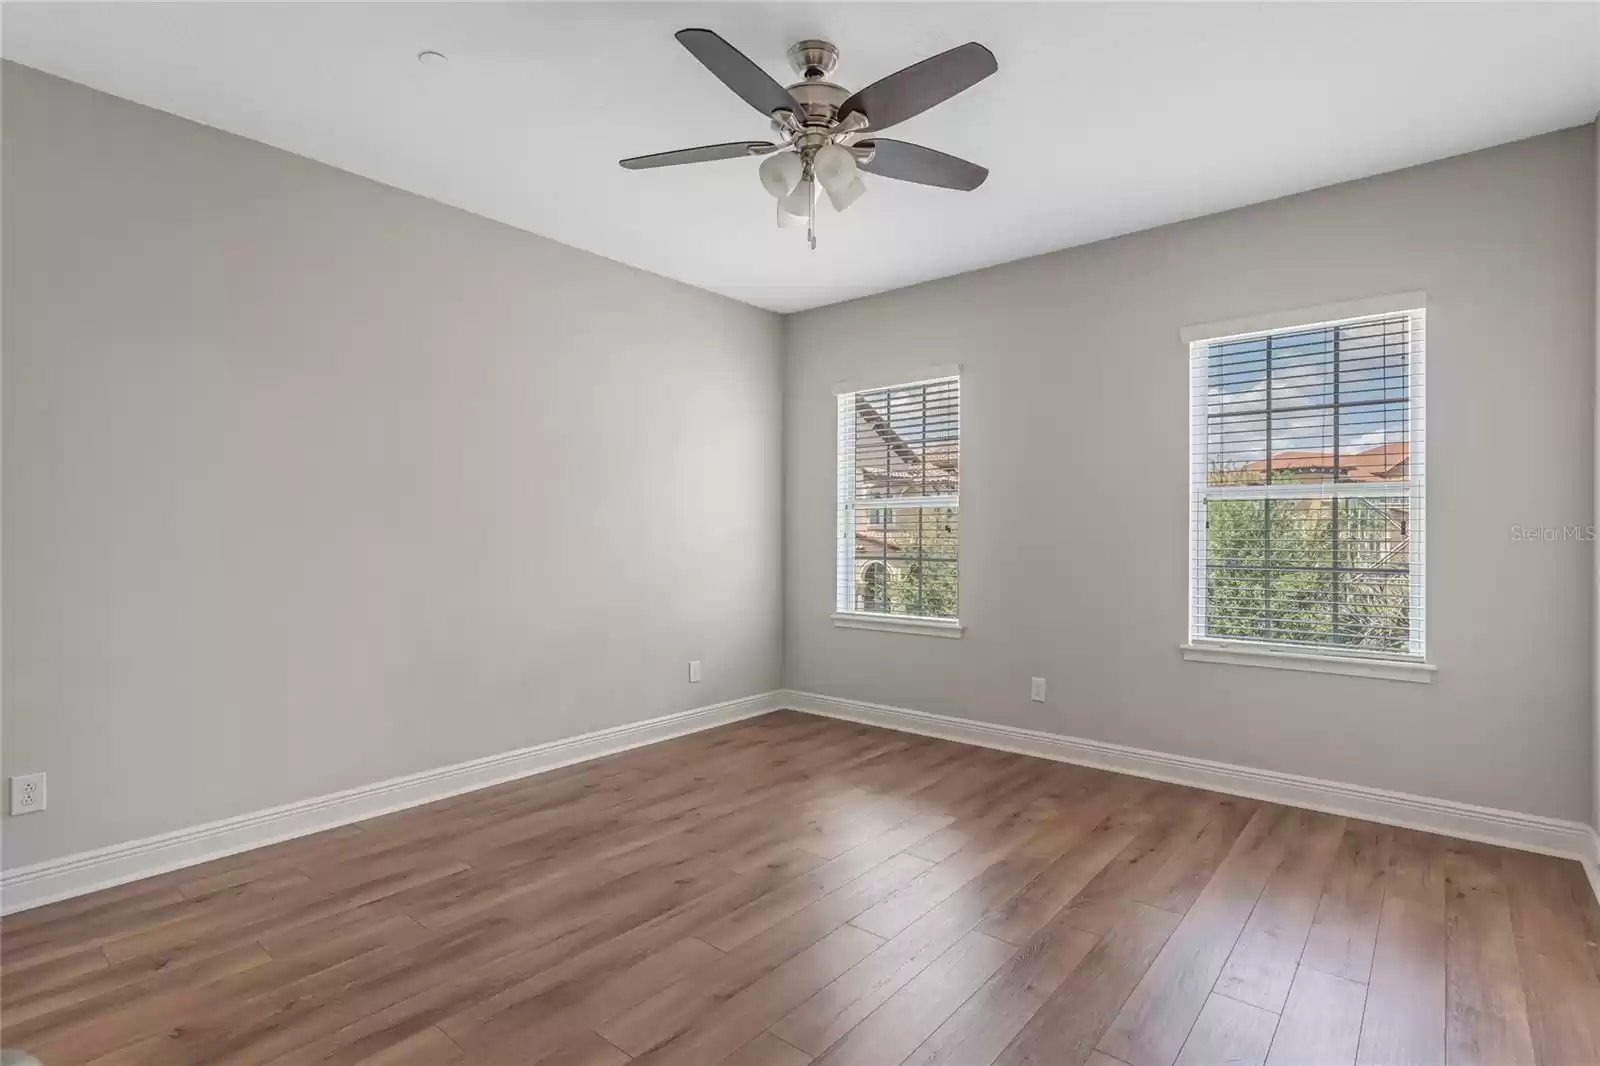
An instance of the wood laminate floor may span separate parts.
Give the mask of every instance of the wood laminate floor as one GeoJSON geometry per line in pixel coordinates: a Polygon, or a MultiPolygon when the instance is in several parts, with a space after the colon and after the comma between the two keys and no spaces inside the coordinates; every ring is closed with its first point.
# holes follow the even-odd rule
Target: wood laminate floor
{"type": "Polygon", "coordinates": [[[1577,864],[785,711],[12,916],[0,924],[0,1028],[5,1046],[29,1049],[49,1065],[373,1063],[388,1066],[713,1066],[1012,1066],[1401,1065],[1600,1065],[1600,911],[1577,864]]]}

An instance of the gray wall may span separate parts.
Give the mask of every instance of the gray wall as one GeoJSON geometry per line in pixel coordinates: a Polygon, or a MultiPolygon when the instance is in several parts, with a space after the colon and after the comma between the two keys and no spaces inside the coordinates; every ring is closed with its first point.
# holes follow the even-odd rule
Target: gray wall
{"type": "Polygon", "coordinates": [[[1590,127],[793,317],[787,321],[237,138],[7,64],[3,84],[4,773],[50,772],[50,810],[4,823],[5,868],[774,687],[799,688],[1562,817],[1600,816],[1591,770],[1592,546],[1512,543],[1510,524],[1573,525],[1594,510],[1597,150],[1590,127]],[[1178,330],[1188,324],[1418,288],[1430,292],[1429,615],[1436,683],[1424,686],[1184,662],[1187,370],[1178,330]],[[964,640],[833,629],[834,381],[964,364],[964,640]],[[1049,704],[1027,701],[1028,676],[1051,679],[1049,704]],[[684,682],[688,658],[705,660],[705,684],[684,682]]]}
{"type": "Polygon", "coordinates": [[[49,810],[4,823],[6,868],[488,754],[774,688],[781,670],[780,325],[777,317],[259,145],[8,64],[3,81],[4,773],[49,772],[49,810]],[[705,683],[686,683],[688,659],[705,661],[705,683]]]}
{"type": "Polygon", "coordinates": [[[1512,524],[1562,526],[1589,522],[1594,498],[1595,147],[1589,126],[1412,169],[794,316],[786,319],[786,683],[795,688],[1564,818],[1589,813],[1592,544],[1512,542],[1512,524]],[[1421,289],[1428,291],[1428,600],[1430,657],[1440,670],[1431,686],[1182,661],[1186,605],[1188,371],[1179,329],[1188,325],[1421,289]],[[963,640],[833,628],[835,383],[954,363],[963,364],[963,640]],[[1051,702],[1030,703],[1028,678],[1047,676],[1051,702]]]}

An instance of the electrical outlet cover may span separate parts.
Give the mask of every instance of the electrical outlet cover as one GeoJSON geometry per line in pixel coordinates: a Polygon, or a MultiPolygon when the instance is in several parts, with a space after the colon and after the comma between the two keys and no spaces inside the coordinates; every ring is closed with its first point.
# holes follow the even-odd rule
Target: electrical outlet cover
{"type": "Polygon", "coordinates": [[[1044,702],[1046,698],[1046,680],[1043,678],[1036,677],[1031,679],[1031,687],[1030,696],[1031,700],[1038,702],[1044,702]]]}
{"type": "Polygon", "coordinates": [[[46,806],[46,775],[41,773],[13,776],[11,780],[10,812],[13,816],[43,811],[46,806]]]}

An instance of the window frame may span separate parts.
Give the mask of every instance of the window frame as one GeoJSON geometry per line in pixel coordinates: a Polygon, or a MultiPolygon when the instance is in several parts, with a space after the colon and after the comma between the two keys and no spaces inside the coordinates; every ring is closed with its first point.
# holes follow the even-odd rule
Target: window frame
{"type": "MultiPolygon", "coordinates": [[[[835,503],[836,512],[835,608],[830,618],[837,627],[960,638],[965,628],[959,616],[962,601],[959,533],[956,547],[957,617],[947,617],[855,611],[855,593],[861,577],[855,549],[856,529],[855,517],[858,511],[894,512],[924,508],[947,508],[960,514],[960,490],[953,494],[856,501],[855,490],[855,432],[854,399],[857,394],[923,386],[954,380],[957,384],[957,426],[961,426],[961,398],[962,378],[960,366],[935,368],[885,381],[835,384],[837,434],[835,503]]],[[[957,456],[963,450],[959,427],[956,439],[957,456]]]]}
{"type": "Polygon", "coordinates": [[[1425,558],[1426,554],[1426,294],[1417,292],[1191,327],[1182,331],[1190,365],[1190,438],[1188,480],[1187,640],[1181,647],[1187,660],[1427,682],[1436,668],[1427,659],[1425,558]],[[1408,499],[1409,634],[1407,651],[1391,653],[1367,648],[1344,649],[1331,645],[1214,636],[1207,633],[1208,540],[1203,517],[1207,499],[1341,499],[1400,495],[1400,486],[1346,482],[1287,482],[1218,486],[1207,485],[1204,473],[1208,451],[1208,348],[1215,343],[1353,324],[1403,315],[1407,317],[1408,400],[1407,479],[1403,491],[1408,499]]]}

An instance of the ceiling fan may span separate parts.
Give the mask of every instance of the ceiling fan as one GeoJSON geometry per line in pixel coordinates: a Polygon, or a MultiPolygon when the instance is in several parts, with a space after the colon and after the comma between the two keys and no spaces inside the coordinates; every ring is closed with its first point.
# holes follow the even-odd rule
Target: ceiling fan
{"type": "Polygon", "coordinates": [[[802,80],[785,88],[715,32],[691,27],[677,32],[676,39],[731,90],[768,118],[779,141],[736,141],[622,159],[619,165],[630,170],[753,156],[766,156],[758,171],[762,185],[776,198],[778,225],[805,218],[809,245],[816,248],[815,222],[820,189],[839,212],[845,210],[866,191],[858,171],[915,183],[965,191],[976,189],[988,176],[987,169],[963,159],[911,143],[885,138],[877,134],[962,92],[997,71],[996,57],[980,43],[968,42],[900,70],[852,94],[826,79],[838,63],[838,49],[828,41],[811,39],[798,42],[788,50],[789,61],[802,80]]]}

